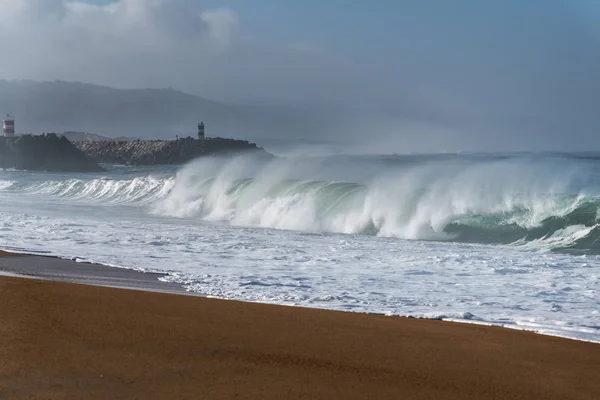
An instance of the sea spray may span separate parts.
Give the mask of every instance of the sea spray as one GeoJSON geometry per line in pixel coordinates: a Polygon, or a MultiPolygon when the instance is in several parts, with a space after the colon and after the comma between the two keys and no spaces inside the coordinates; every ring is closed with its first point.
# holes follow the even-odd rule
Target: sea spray
{"type": "Polygon", "coordinates": [[[598,224],[600,165],[597,160],[557,155],[436,155],[416,156],[289,158],[270,163],[250,158],[221,159],[208,157],[179,169],[168,167],[139,168],[115,167],[102,174],[47,174],[4,171],[0,177],[0,238],[6,249],[75,258],[166,274],[163,279],[184,285],[189,290],[206,296],[357,311],[439,318],[445,317],[531,329],[546,333],[600,341],[600,322],[597,303],[600,274],[598,224]]]}
{"type": "MultiPolygon", "coordinates": [[[[526,159],[518,159],[466,162],[462,160],[434,160],[423,163],[402,163],[380,167],[379,174],[364,182],[334,181],[321,180],[323,175],[331,175],[332,171],[315,168],[304,159],[279,160],[265,164],[256,164],[248,159],[237,159],[230,161],[207,161],[189,165],[179,172],[173,191],[153,209],[157,213],[182,217],[226,221],[236,225],[320,232],[356,233],[408,239],[451,240],[497,243],[511,243],[525,238],[536,240],[554,234],[554,230],[539,229],[550,221],[566,217],[579,209],[582,204],[596,203],[597,197],[583,193],[569,194],[576,177],[582,174],[580,168],[556,168],[549,171],[546,164],[526,159]],[[214,177],[208,177],[205,171],[218,171],[214,177]],[[218,162],[224,163],[216,168],[218,162]]],[[[595,215],[578,222],[586,230],[595,223],[595,215]]],[[[343,169],[347,178],[352,178],[353,166],[347,163],[343,169]]],[[[566,225],[558,223],[556,230],[564,229],[566,225]]],[[[342,168],[335,164],[337,175],[342,168]]]]}
{"type": "Polygon", "coordinates": [[[0,190],[20,191],[72,200],[145,207],[151,214],[171,217],[226,222],[233,225],[306,231],[372,235],[417,240],[435,240],[511,244],[535,243],[544,248],[577,249],[596,253],[600,248],[594,238],[600,235],[596,225],[600,199],[594,188],[581,186],[590,174],[589,166],[561,158],[503,157],[487,159],[462,157],[399,158],[291,158],[266,161],[250,154],[231,158],[206,157],[185,166],[173,174],[151,174],[133,177],[104,177],[52,180],[23,184],[6,181],[0,190]]]}

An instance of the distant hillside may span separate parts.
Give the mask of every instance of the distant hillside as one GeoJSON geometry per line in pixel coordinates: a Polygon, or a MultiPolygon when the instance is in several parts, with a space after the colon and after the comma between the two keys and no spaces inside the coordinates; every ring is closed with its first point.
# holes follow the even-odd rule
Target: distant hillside
{"type": "Polygon", "coordinates": [[[156,89],[122,90],[88,84],[58,81],[50,82],[12,81],[0,80],[0,113],[11,113],[17,118],[17,131],[21,133],[64,132],[91,132],[108,137],[173,138],[179,136],[195,135],[196,123],[202,119],[207,125],[207,136],[217,137],[247,138],[271,136],[301,137],[323,126],[328,119],[307,114],[291,108],[234,105],[219,103],[171,89],[156,89]]]}

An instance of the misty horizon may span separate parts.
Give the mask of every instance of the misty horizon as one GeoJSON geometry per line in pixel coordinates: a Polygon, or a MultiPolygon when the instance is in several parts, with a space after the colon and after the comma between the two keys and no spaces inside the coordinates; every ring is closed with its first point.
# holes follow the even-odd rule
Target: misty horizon
{"type": "MultiPolygon", "coordinates": [[[[3,12],[0,16],[0,33],[6,42],[3,54],[10,54],[10,62],[0,62],[0,77],[9,83],[78,82],[120,90],[113,107],[137,100],[139,108],[150,103],[168,104],[173,96],[162,92],[172,90],[182,111],[167,113],[164,127],[156,126],[162,115],[153,108],[139,110],[131,104],[123,113],[123,130],[102,123],[108,105],[90,101],[80,121],[64,116],[65,110],[47,110],[25,95],[12,99],[7,90],[0,94],[1,113],[26,110],[19,126],[48,131],[55,127],[114,136],[172,137],[198,118],[209,119],[214,110],[216,133],[239,138],[339,143],[361,147],[365,152],[583,150],[600,147],[600,71],[600,6],[591,1],[536,0],[525,3],[510,0],[497,5],[463,0],[448,5],[435,2],[381,2],[368,7],[359,1],[349,8],[336,1],[293,3],[262,0],[253,6],[238,0],[162,0],[153,2],[136,0],[2,0],[3,12]],[[154,99],[141,101],[132,91],[150,89],[154,99]],[[143,136],[149,125],[157,129],[143,136]]],[[[68,92],[57,91],[47,95],[69,104],[68,92]]]]}

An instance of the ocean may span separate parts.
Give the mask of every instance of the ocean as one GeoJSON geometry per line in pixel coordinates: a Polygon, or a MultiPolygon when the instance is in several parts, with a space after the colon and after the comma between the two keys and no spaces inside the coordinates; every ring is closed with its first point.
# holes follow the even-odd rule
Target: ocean
{"type": "Polygon", "coordinates": [[[228,299],[498,325],[583,340],[600,341],[600,154],[519,153],[513,154],[363,155],[269,158],[247,155],[225,158],[206,157],[183,166],[135,167],[108,165],[106,174],[60,174],[0,171],[0,247],[12,251],[51,255],[115,267],[166,273],[165,279],[201,295],[228,299]]]}

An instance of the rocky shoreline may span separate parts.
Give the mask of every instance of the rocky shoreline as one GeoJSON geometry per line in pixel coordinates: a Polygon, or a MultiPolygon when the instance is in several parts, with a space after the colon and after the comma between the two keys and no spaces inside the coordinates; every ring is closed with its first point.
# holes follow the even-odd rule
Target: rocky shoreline
{"type": "Polygon", "coordinates": [[[221,138],[208,138],[204,140],[189,137],[175,140],[132,140],[78,141],[70,142],[66,137],[52,133],[40,135],[23,135],[10,138],[0,137],[0,168],[34,171],[61,172],[103,172],[104,170],[99,164],[140,165],[160,165],[183,164],[201,156],[229,154],[248,151],[257,152],[265,156],[272,157],[266,151],[255,144],[247,141],[221,138]]]}
{"type": "Polygon", "coordinates": [[[247,141],[221,138],[209,138],[202,140],[189,137],[175,140],[161,140],[109,141],[76,141],[72,143],[87,157],[97,163],[129,165],[159,165],[182,164],[201,156],[251,151],[260,152],[266,155],[270,155],[255,144],[247,141]]]}
{"type": "Polygon", "coordinates": [[[52,133],[40,135],[23,135],[16,137],[0,137],[0,167],[4,169],[14,169],[32,171],[65,172],[103,172],[104,170],[101,166],[87,157],[65,137],[52,133]]]}

